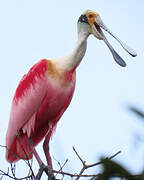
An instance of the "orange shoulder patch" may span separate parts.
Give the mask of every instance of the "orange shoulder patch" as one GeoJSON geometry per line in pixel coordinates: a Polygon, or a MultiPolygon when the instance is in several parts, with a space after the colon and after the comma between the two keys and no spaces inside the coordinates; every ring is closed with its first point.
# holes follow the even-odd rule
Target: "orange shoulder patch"
{"type": "Polygon", "coordinates": [[[49,60],[47,60],[47,71],[50,76],[54,78],[60,78],[61,76],[61,75],[56,68],[55,64],[54,64],[49,60]]]}

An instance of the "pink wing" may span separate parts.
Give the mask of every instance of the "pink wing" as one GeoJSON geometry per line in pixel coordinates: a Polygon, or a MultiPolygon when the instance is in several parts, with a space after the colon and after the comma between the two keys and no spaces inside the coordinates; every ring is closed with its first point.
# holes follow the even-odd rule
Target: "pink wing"
{"type": "MultiPolygon", "coordinates": [[[[20,144],[18,141],[17,135],[23,131],[25,135],[23,138],[24,143],[25,141],[28,135],[28,138],[33,130],[35,123],[35,112],[37,111],[41,104],[43,100],[46,93],[47,85],[46,81],[47,65],[47,60],[41,60],[41,61],[34,65],[27,74],[23,77],[18,86],[13,100],[12,105],[9,123],[6,136],[6,147],[7,145],[6,159],[11,162],[17,160],[17,157],[13,154],[18,154],[22,157],[25,156],[24,151],[23,154],[19,154],[20,148],[21,150],[20,144]]],[[[24,145],[22,141],[22,145],[24,145]]],[[[25,151],[29,151],[28,149],[25,151]]]]}

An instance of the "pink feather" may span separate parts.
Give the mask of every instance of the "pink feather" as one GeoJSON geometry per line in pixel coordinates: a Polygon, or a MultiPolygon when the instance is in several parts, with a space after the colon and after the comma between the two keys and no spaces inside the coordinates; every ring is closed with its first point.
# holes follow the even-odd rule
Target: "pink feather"
{"type": "Polygon", "coordinates": [[[8,150],[6,152],[6,159],[10,162],[16,161],[22,158],[26,158],[25,152],[23,150],[21,146],[23,146],[29,158],[32,158],[32,154],[28,143],[28,139],[31,138],[35,147],[45,136],[49,131],[49,139],[56,127],[58,121],[68,106],[72,98],[75,86],[75,76],[73,76],[75,71],[66,72],[60,75],[60,77],[56,76],[54,77],[52,76],[55,71],[53,71],[54,65],[48,60],[44,59],[39,62],[33,66],[30,70],[22,79],[19,84],[17,89],[13,100],[12,105],[9,124],[6,136],[6,145],[8,150]]]}

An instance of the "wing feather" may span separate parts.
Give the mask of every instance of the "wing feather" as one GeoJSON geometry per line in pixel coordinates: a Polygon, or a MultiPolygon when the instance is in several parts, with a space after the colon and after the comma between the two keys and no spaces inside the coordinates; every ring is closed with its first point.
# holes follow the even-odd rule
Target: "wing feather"
{"type": "MultiPolygon", "coordinates": [[[[46,89],[47,85],[46,82],[47,64],[47,60],[41,60],[31,68],[29,72],[23,77],[18,86],[13,100],[11,110],[9,123],[6,136],[6,145],[9,150],[10,150],[13,145],[14,148],[14,141],[16,137],[20,130],[21,128],[23,131],[27,131],[29,137],[31,132],[34,128],[35,118],[34,120],[34,115],[40,106],[46,93],[46,89]]],[[[10,161],[13,159],[13,156],[11,160],[11,154],[7,151],[6,156],[7,160],[10,161]]]]}

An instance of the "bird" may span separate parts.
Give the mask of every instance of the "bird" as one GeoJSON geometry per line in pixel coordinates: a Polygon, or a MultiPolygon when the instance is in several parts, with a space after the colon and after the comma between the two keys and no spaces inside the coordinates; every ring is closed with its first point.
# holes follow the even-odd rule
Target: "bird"
{"type": "Polygon", "coordinates": [[[44,164],[43,163],[37,151],[36,152],[36,147],[44,138],[43,147],[44,153],[46,158],[47,164],[51,169],[53,168],[52,164],[52,160],[49,151],[49,142],[52,136],[56,129],[57,124],[63,114],[68,107],[72,99],[74,93],[76,81],[76,70],[83,58],[86,52],[87,46],[87,40],[90,35],[92,35],[98,39],[103,41],[108,47],[116,63],[125,68],[126,63],[114,49],[108,41],[104,34],[103,30],[107,32],[115,38],[120,44],[130,55],[134,57],[137,55],[136,51],[131,48],[123,42],[116,36],[111,32],[103,22],[100,16],[97,12],[91,10],[87,10],[82,13],[78,19],[77,24],[78,39],[75,47],[71,53],[65,56],[59,58],[47,59],[43,59],[39,61],[34,65],[30,69],[27,74],[24,75],[20,81],[13,98],[12,103],[9,122],[6,134],[6,160],[9,162],[16,162],[21,159],[31,159],[34,155],[40,167],[44,164]]]}

